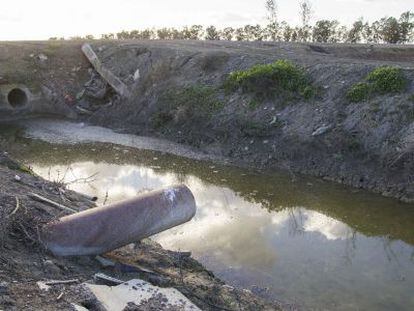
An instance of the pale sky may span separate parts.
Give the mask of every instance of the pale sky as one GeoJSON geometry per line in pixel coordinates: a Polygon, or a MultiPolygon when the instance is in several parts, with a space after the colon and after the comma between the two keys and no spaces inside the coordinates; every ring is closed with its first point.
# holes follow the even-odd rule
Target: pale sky
{"type": "MultiPolygon", "coordinates": [[[[52,0],[3,0],[0,13],[0,40],[13,40],[46,39],[50,37],[68,37],[78,35],[92,34],[96,36],[106,33],[150,27],[177,27],[194,24],[224,26],[238,26],[247,24],[264,23],[266,14],[264,6],[264,0],[210,0],[206,1],[188,0],[70,0],[63,1],[52,0]]],[[[312,21],[319,19],[337,19],[343,23],[350,24],[360,16],[364,16],[366,20],[374,20],[384,16],[398,16],[403,12],[409,10],[414,11],[414,0],[311,0],[314,12],[312,21]]],[[[279,6],[279,19],[287,21],[292,24],[298,24],[298,0],[278,0],[279,6]]]]}

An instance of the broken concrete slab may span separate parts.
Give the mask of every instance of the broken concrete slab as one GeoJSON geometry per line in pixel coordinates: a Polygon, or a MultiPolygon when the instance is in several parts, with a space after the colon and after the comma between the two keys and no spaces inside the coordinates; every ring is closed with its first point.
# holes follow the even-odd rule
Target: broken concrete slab
{"type": "Polygon", "coordinates": [[[95,69],[102,77],[121,97],[126,98],[130,98],[131,94],[127,86],[117,77],[108,69],[104,66],[92,48],[88,43],[83,44],[81,49],[84,54],[88,59],[95,69]]]}
{"type": "Polygon", "coordinates": [[[177,310],[192,311],[201,310],[180,292],[174,288],[163,288],[154,286],[149,283],[139,279],[134,279],[116,286],[110,287],[105,285],[83,284],[84,288],[93,294],[104,309],[109,311],[121,311],[128,307],[134,306],[138,310],[177,310]]]}

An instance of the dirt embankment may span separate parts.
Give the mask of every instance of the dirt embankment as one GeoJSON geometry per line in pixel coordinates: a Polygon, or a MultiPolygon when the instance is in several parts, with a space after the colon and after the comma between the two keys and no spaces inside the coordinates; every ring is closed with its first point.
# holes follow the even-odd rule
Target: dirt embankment
{"type": "MultiPolygon", "coordinates": [[[[269,169],[278,168],[318,176],[353,186],[367,189],[406,201],[414,202],[414,46],[335,45],[296,44],[282,43],[244,43],[232,42],[152,41],[118,42],[106,41],[91,44],[103,63],[129,87],[133,95],[129,101],[119,99],[94,73],[80,51],[80,43],[64,42],[10,44],[10,50],[0,50],[0,54],[19,48],[19,56],[14,60],[26,70],[32,70],[38,89],[49,97],[49,105],[43,106],[42,110],[54,111],[55,107],[72,107],[81,119],[129,133],[158,136],[197,147],[205,152],[228,157],[235,163],[269,169]],[[257,64],[270,63],[280,59],[287,59],[304,68],[317,94],[307,99],[295,96],[276,96],[258,101],[250,95],[239,91],[230,94],[221,86],[230,72],[247,69],[257,64]],[[377,95],[360,102],[351,103],[345,95],[353,85],[364,80],[369,72],[385,64],[400,67],[408,82],[403,92],[377,95]],[[49,57],[45,62],[30,56],[44,53],[49,57]],[[45,92],[44,86],[53,92],[45,92]]],[[[25,83],[23,75],[14,77],[25,83]]]]}
{"type": "MultiPolygon", "coordinates": [[[[1,153],[0,158],[0,310],[72,310],[71,303],[84,306],[91,310],[101,310],[98,302],[85,292],[80,284],[85,281],[94,283],[93,276],[97,273],[103,273],[121,280],[141,279],[161,287],[172,287],[177,289],[203,310],[279,310],[279,305],[275,303],[265,302],[248,291],[237,289],[226,285],[191,257],[191,253],[171,252],[163,249],[149,239],[103,255],[116,264],[110,265],[91,256],[64,258],[55,257],[45,250],[38,238],[38,231],[44,223],[65,215],[65,211],[33,199],[29,193],[35,193],[54,201],[77,210],[82,210],[95,206],[89,198],[66,189],[58,182],[48,182],[31,174],[28,170],[1,153]],[[59,283],[46,290],[37,283],[52,280],[72,281],[67,284],[59,283]]],[[[138,310],[154,310],[149,307],[138,310]]]]}

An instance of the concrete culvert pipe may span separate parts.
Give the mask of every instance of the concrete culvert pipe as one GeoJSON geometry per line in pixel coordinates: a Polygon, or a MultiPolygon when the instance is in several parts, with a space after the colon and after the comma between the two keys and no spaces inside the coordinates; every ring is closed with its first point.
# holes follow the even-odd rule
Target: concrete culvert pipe
{"type": "Polygon", "coordinates": [[[157,191],[153,191],[135,198],[107,206],[95,208],[63,217],[44,226],[41,233],[41,240],[48,249],[58,256],[98,255],[140,240],[184,223],[192,219],[196,212],[196,204],[191,190],[182,184],[157,191]]]}
{"type": "Polygon", "coordinates": [[[27,108],[29,104],[30,100],[30,93],[28,89],[23,85],[16,85],[10,84],[12,85],[4,85],[0,86],[0,93],[1,97],[0,102],[0,106],[3,108],[12,109],[14,110],[27,108]]]}
{"type": "Polygon", "coordinates": [[[26,106],[28,102],[28,97],[24,91],[22,89],[18,88],[13,88],[9,93],[7,97],[9,105],[13,107],[14,108],[18,108],[26,106]]]}

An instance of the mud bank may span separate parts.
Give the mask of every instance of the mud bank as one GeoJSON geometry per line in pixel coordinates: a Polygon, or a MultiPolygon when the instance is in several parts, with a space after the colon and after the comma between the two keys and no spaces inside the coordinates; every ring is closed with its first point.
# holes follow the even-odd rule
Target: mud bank
{"type": "Polygon", "coordinates": [[[5,310],[71,310],[72,302],[92,310],[100,310],[98,304],[84,293],[80,285],[83,282],[93,282],[94,273],[103,273],[121,280],[141,279],[161,287],[172,287],[177,289],[203,310],[280,310],[279,304],[265,302],[248,291],[234,288],[226,285],[195,260],[191,258],[191,254],[165,250],[158,244],[149,240],[145,240],[104,255],[116,265],[106,265],[92,257],[57,258],[48,253],[37,239],[37,234],[39,226],[62,215],[62,211],[48,205],[33,200],[27,193],[34,192],[61,204],[70,205],[73,209],[81,210],[93,207],[94,203],[85,196],[66,189],[59,182],[48,182],[31,174],[26,168],[11,160],[2,153],[0,157],[0,248],[0,309],[5,310]],[[47,290],[38,286],[38,282],[49,280],[76,280],[67,284],[59,284],[52,286],[47,290]]]}
{"type": "Polygon", "coordinates": [[[414,202],[414,103],[413,99],[414,87],[414,46],[336,45],[323,45],[307,44],[169,41],[100,41],[91,44],[104,65],[127,85],[132,95],[129,100],[121,99],[92,69],[80,50],[81,43],[62,42],[32,43],[9,43],[7,48],[0,49],[0,54],[17,52],[13,60],[20,70],[1,73],[8,79],[20,84],[29,77],[33,87],[45,101],[32,112],[64,115],[127,133],[165,138],[172,141],[190,145],[208,154],[231,159],[233,163],[270,170],[281,169],[317,176],[355,187],[366,189],[408,202],[414,202]],[[257,64],[270,63],[280,59],[292,61],[306,71],[316,92],[310,99],[277,96],[257,102],[251,95],[238,92],[227,94],[222,85],[229,73],[250,68],[257,64]],[[378,67],[388,65],[399,67],[408,81],[404,92],[380,95],[355,103],[348,101],[346,94],[352,86],[364,80],[368,73],[378,67]],[[46,54],[47,60],[36,57],[40,53],[46,54]]]}

